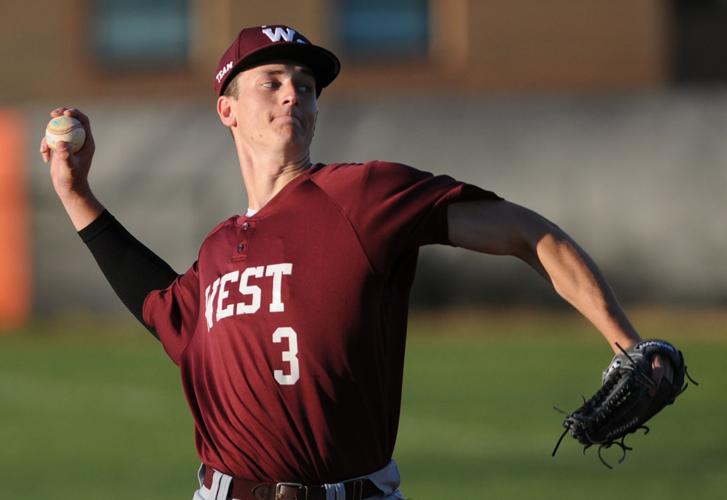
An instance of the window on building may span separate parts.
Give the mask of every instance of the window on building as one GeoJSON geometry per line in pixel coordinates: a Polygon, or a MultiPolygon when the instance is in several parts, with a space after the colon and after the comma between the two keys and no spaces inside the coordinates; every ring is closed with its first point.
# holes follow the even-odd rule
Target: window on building
{"type": "Polygon", "coordinates": [[[673,0],[673,65],[674,77],[677,82],[722,82],[727,81],[727,66],[725,62],[727,56],[727,0],[673,0]]]}
{"type": "Polygon", "coordinates": [[[397,60],[404,59],[422,59],[427,57],[429,50],[430,29],[429,8],[429,0],[339,0],[338,15],[336,26],[341,47],[347,56],[357,59],[397,60]]]}
{"type": "Polygon", "coordinates": [[[190,28],[190,11],[189,0],[93,0],[91,4],[90,27],[90,37],[91,49],[95,62],[105,69],[133,70],[186,67],[189,58],[190,28]]]}

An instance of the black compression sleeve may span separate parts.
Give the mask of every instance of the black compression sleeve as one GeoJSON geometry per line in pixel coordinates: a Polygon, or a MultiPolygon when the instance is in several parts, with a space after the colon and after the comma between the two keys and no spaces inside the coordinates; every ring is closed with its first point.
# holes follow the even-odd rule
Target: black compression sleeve
{"type": "Polygon", "coordinates": [[[150,330],[152,334],[156,335],[143,320],[143,304],[146,297],[153,290],[165,289],[179,276],[169,265],[130,234],[106,209],[98,218],[78,232],[80,237],[90,250],[106,278],[118,296],[135,317],[150,330]]]}

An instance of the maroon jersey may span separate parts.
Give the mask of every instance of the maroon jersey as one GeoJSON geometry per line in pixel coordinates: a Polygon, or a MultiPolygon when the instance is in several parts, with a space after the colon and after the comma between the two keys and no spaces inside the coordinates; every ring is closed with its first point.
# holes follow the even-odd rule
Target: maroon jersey
{"type": "Polygon", "coordinates": [[[216,227],[202,243],[197,262],[167,289],[150,293],[144,302],[144,321],[156,331],[168,355],[180,367],[184,388],[195,420],[197,449],[203,463],[222,472],[251,480],[290,481],[318,484],[364,475],[385,466],[392,457],[399,419],[408,303],[419,245],[448,242],[446,206],[452,202],[479,199],[499,199],[494,194],[444,176],[434,176],[403,165],[380,162],[361,164],[316,165],[289,183],[253,217],[234,216],[216,227]]]}

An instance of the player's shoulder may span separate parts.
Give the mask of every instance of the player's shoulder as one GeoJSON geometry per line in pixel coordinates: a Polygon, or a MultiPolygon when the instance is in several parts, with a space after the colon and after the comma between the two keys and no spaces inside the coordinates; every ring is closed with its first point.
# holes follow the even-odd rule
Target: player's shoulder
{"type": "Polygon", "coordinates": [[[408,165],[397,162],[382,160],[371,160],[364,162],[340,162],[325,164],[316,164],[312,169],[311,175],[315,177],[319,176],[334,175],[363,175],[370,172],[407,171],[415,171],[420,172],[420,170],[408,165]]]}
{"type": "Polygon", "coordinates": [[[238,220],[239,220],[239,216],[235,215],[226,219],[219,223],[212,229],[208,233],[203,240],[206,241],[213,237],[217,234],[227,229],[234,227],[238,220]]]}
{"type": "Polygon", "coordinates": [[[403,181],[418,179],[425,177],[432,177],[431,173],[424,171],[402,163],[380,160],[373,160],[365,162],[359,162],[320,164],[315,166],[310,174],[311,179],[320,185],[341,184],[355,183],[357,185],[372,183],[397,183],[403,181]]]}

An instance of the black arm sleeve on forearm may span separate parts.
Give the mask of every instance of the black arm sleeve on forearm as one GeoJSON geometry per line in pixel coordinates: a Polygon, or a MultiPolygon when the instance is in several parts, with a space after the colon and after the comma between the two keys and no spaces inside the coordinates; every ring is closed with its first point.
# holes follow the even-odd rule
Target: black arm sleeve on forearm
{"type": "Polygon", "coordinates": [[[165,289],[178,277],[177,273],[164,261],[131,235],[106,209],[98,218],[77,233],[87,245],[103,273],[118,296],[131,312],[152,334],[157,335],[143,320],[143,306],[145,298],[151,291],[165,289]]]}

